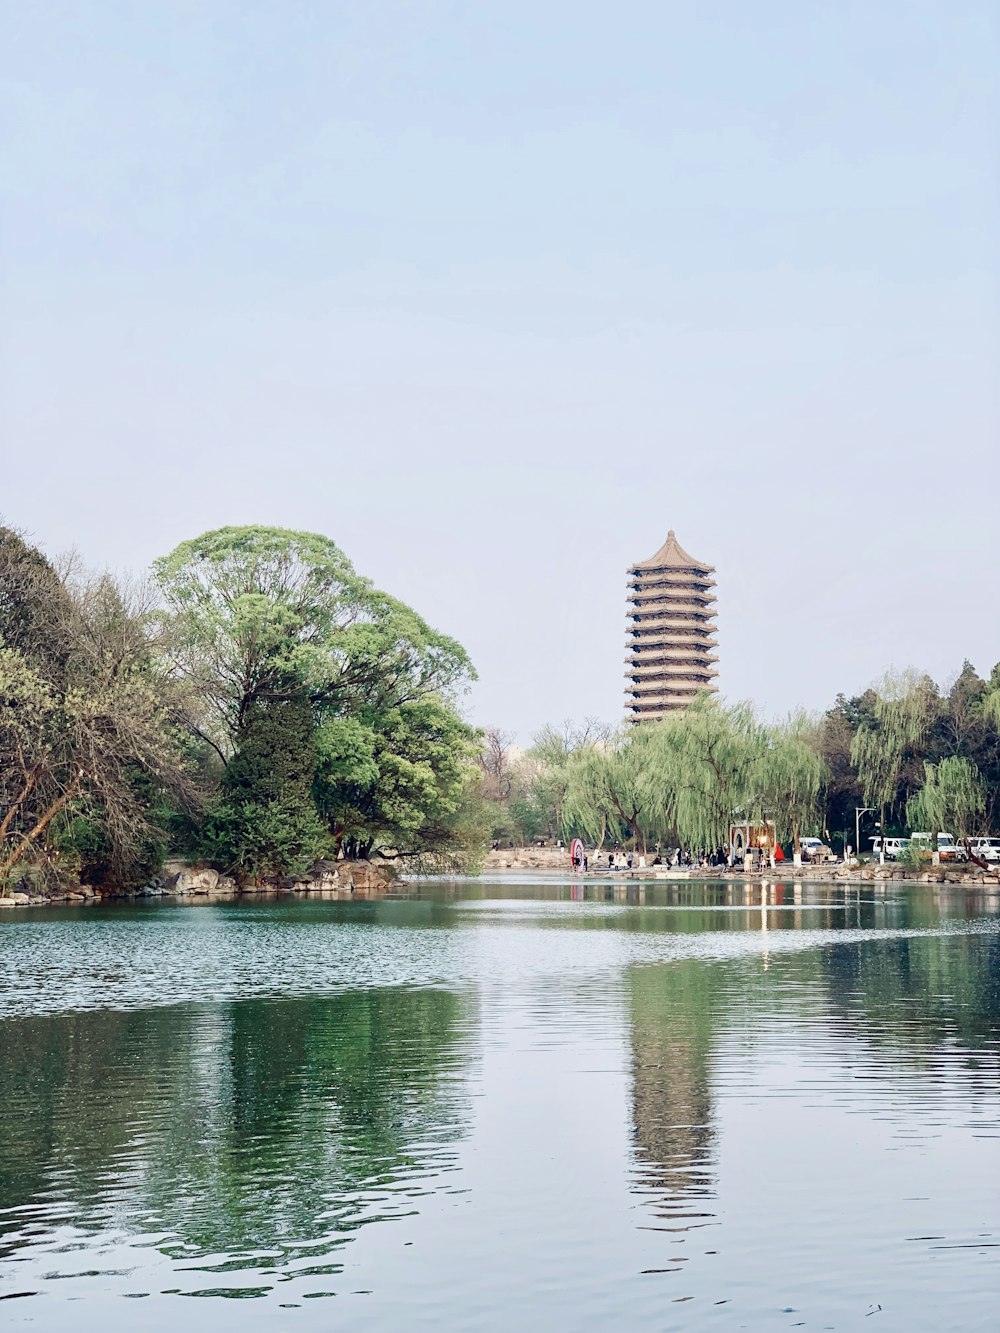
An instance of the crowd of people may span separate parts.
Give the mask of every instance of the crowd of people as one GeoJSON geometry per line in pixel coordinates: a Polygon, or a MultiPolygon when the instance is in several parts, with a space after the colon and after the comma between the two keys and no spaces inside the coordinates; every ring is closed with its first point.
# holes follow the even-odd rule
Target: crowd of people
{"type": "MultiPolygon", "coordinates": [[[[606,852],[598,848],[592,860],[588,853],[577,850],[572,854],[572,866],[574,871],[610,872],[640,870],[647,869],[647,856],[617,847],[606,852]]],[[[662,852],[658,850],[648,864],[652,867],[692,867],[696,865],[701,868],[724,866],[728,864],[728,850],[722,846],[707,852],[695,852],[679,847],[662,852]]]]}

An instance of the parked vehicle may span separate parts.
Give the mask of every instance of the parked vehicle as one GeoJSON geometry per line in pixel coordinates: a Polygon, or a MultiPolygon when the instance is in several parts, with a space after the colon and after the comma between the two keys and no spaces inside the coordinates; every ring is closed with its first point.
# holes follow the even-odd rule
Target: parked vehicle
{"type": "Polygon", "coordinates": [[[832,849],[817,837],[801,837],[799,841],[803,861],[809,863],[820,863],[835,860],[832,849]]]}
{"type": "MultiPolygon", "coordinates": [[[[968,857],[965,847],[957,843],[951,834],[942,832],[937,835],[937,850],[942,861],[966,861],[968,857]]],[[[911,840],[922,850],[931,850],[931,834],[924,832],[914,832],[911,836],[911,840]]]]}
{"type": "MultiPolygon", "coordinates": [[[[884,838],[885,850],[884,854],[887,861],[896,861],[909,845],[910,839],[903,837],[888,837],[884,838]]],[[[876,859],[880,856],[883,840],[880,836],[871,839],[873,855],[876,859]]]]}
{"type": "Polygon", "coordinates": [[[981,860],[992,862],[1000,861],[1000,837],[981,836],[971,839],[970,843],[973,854],[981,860]]]}

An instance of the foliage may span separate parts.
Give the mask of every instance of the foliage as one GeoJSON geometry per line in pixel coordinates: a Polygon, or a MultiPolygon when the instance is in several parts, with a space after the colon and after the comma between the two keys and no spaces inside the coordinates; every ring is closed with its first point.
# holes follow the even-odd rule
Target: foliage
{"type": "Polygon", "coordinates": [[[0,883],[8,882],[16,867],[37,862],[54,868],[65,853],[84,867],[89,854],[125,883],[145,865],[157,838],[153,810],[165,792],[182,803],[195,799],[171,716],[169,688],[157,667],[148,630],[148,608],[138,594],[107,577],[67,582],[16,534],[0,529],[0,566],[6,575],[0,607],[0,806],[0,883]]]}
{"type": "Polygon", "coordinates": [[[851,757],[857,769],[866,803],[883,809],[894,800],[904,759],[926,734],[932,715],[936,689],[931,681],[911,671],[899,674],[887,673],[876,690],[872,722],[862,722],[852,740],[851,757]]]}
{"type": "MultiPolygon", "coordinates": [[[[212,744],[226,765],[220,804],[208,828],[213,860],[234,856],[236,865],[255,874],[298,866],[325,843],[350,857],[432,858],[450,852],[479,825],[468,819],[470,768],[476,754],[476,733],[460,719],[453,699],[474,675],[465,651],[452,639],[436,632],[409,607],[378,590],[358,574],[340,549],[325,536],[274,528],[224,528],[184,543],[154,566],[168,606],[175,670],[189,688],[188,720],[193,732],[212,744]],[[262,764],[244,754],[261,719],[285,717],[290,706],[300,710],[294,741],[303,771],[292,774],[285,763],[262,764]]],[[[278,754],[277,736],[263,751],[278,754]]],[[[479,844],[461,849],[474,858],[479,844]]]]}
{"type": "Polygon", "coordinates": [[[531,747],[524,752],[513,749],[511,735],[496,728],[486,730],[479,762],[481,773],[480,794],[489,813],[490,833],[494,840],[522,844],[541,838],[553,839],[566,832],[572,835],[586,831],[565,817],[565,799],[572,757],[584,748],[609,744],[613,733],[591,717],[578,726],[567,720],[560,727],[546,726],[535,736],[531,747]]]}
{"type": "Polygon", "coordinates": [[[326,850],[329,840],[311,797],[316,768],[316,754],[309,697],[286,686],[279,692],[286,697],[256,698],[246,713],[236,752],[224,772],[219,799],[206,821],[203,840],[208,857],[230,871],[252,876],[302,873],[326,850]]]}
{"type": "Polygon", "coordinates": [[[907,813],[911,825],[929,830],[934,834],[943,830],[952,831],[958,838],[965,839],[974,831],[974,825],[985,811],[985,800],[981,776],[975,765],[963,757],[952,754],[936,765],[924,762],[925,780],[923,786],[908,802],[907,813]]]}
{"type": "Polygon", "coordinates": [[[303,685],[316,705],[349,714],[365,707],[390,708],[431,693],[455,691],[474,675],[466,653],[454,640],[434,632],[411,608],[379,591],[359,575],[336,544],[322,535],[263,527],[229,528],[206,533],[181,545],[153,566],[168,607],[175,671],[194,686],[194,697],[202,709],[205,734],[227,759],[242,729],[246,712],[256,700],[283,699],[303,685]]]}
{"type": "Polygon", "coordinates": [[[768,732],[747,703],[728,707],[706,696],[683,712],[668,718],[651,730],[653,762],[646,775],[645,783],[661,835],[670,841],[700,849],[714,848],[729,842],[729,827],[735,816],[756,821],[763,817],[765,795],[760,763],[768,745],[768,732]]]}
{"type": "Polygon", "coordinates": [[[443,856],[453,865],[465,855],[475,857],[486,838],[486,828],[469,820],[479,737],[439,695],[427,695],[384,710],[368,710],[360,716],[331,715],[324,720],[317,733],[318,762],[315,789],[318,809],[336,842],[348,856],[366,858],[375,855],[425,860],[443,856]]]}
{"type": "Polygon", "coordinates": [[[644,728],[634,728],[624,732],[608,744],[586,744],[574,753],[567,763],[564,805],[564,819],[568,827],[579,828],[600,847],[609,834],[613,843],[629,838],[645,847],[652,797],[650,790],[648,761],[652,737],[651,730],[644,728]]]}
{"type": "Polygon", "coordinates": [[[824,764],[819,751],[817,726],[806,714],[800,713],[791,716],[784,724],[771,728],[767,744],[761,757],[760,777],[762,790],[762,804],[769,817],[774,819],[779,840],[790,836],[795,854],[800,853],[800,836],[805,831],[819,829],[822,816],[821,791],[824,774],[824,764]]]}
{"type": "Polygon", "coordinates": [[[667,843],[707,850],[727,841],[732,820],[771,821],[797,848],[801,833],[852,830],[857,806],[877,806],[886,833],[910,820],[962,833],[996,826],[1000,812],[1000,665],[983,681],[967,661],[946,692],[917,672],[891,673],[857,698],[840,695],[825,716],[766,724],[748,703],[729,705],[708,697],[662,722],[613,733],[593,722],[544,728],[524,752],[497,728],[482,735],[461,719],[457,700],[475,674],[462,647],[359,574],[338,545],[322,535],[267,527],[228,527],[183,543],[154,565],[162,605],[156,608],[144,589],[55,567],[17,533],[0,527],[0,883],[32,866],[126,883],[148,873],[169,849],[206,854],[219,867],[249,876],[296,873],[325,852],[402,859],[421,866],[461,868],[475,864],[488,837],[513,841],[582,834],[596,842],[667,843]]]}

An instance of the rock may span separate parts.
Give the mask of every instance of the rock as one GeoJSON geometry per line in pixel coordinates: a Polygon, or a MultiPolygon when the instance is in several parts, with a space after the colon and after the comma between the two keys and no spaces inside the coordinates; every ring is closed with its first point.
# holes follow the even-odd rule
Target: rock
{"type": "Polygon", "coordinates": [[[31,900],[30,895],[24,892],[15,892],[10,895],[10,899],[14,904],[19,906],[28,905],[31,900]]]}
{"type": "Polygon", "coordinates": [[[4,896],[0,898],[0,909],[14,908],[17,904],[14,901],[12,896],[4,896]]]}
{"type": "Polygon", "coordinates": [[[361,861],[345,863],[345,869],[353,892],[364,891],[380,891],[386,889],[391,882],[392,876],[382,867],[373,863],[361,861]]]}
{"type": "Polygon", "coordinates": [[[311,882],[311,888],[315,891],[322,892],[338,890],[341,886],[341,881],[338,873],[335,868],[332,872],[325,871],[315,876],[311,882]]]}
{"type": "Polygon", "coordinates": [[[175,891],[181,893],[206,894],[216,889],[219,881],[219,875],[216,870],[208,868],[201,869],[186,869],[178,873],[173,882],[175,891]]]}

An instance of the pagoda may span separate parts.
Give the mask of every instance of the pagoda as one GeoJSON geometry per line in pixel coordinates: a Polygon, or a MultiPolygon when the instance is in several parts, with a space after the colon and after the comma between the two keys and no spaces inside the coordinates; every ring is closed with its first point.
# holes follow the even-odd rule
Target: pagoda
{"type": "Polygon", "coordinates": [[[671,529],[664,544],[652,557],[628,569],[629,637],[627,662],[627,712],[632,722],[655,721],[687,707],[703,691],[717,692],[715,621],[714,567],[695,559],[682,549],[671,529]]]}

